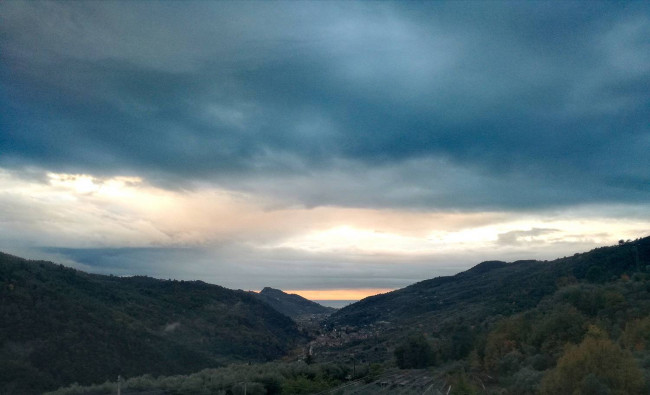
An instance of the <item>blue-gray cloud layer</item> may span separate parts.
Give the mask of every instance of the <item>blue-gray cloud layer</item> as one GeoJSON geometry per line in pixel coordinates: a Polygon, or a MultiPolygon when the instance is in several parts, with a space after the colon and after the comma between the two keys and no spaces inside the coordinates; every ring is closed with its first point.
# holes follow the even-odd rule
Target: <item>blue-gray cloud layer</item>
{"type": "MultiPolygon", "coordinates": [[[[79,269],[95,273],[125,276],[134,275],[153,275],[158,278],[190,280],[198,279],[236,289],[258,290],[268,286],[284,289],[373,289],[400,288],[421,280],[442,275],[452,275],[478,263],[476,257],[457,254],[442,257],[433,263],[430,256],[413,259],[395,257],[386,259],[342,258],[336,255],[325,254],[317,256],[298,251],[282,250],[259,252],[244,246],[230,244],[211,249],[195,248],[102,248],[83,249],[65,248],[42,248],[31,252],[34,258],[63,262],[79,269]]],[[[516,254],[501,253],[497,256],[488,252],[480,259],[518,259],[516,254]]],[[[533,255],[529,252],[526,258],[555,258],[555,256],[533,255]]],[[[579,247],[575,245],[565,249],[572,251],[579,247]]]]}
{"type": "Polygon", "coordinates": [[[197,2],[3,2],[0,13],[0,166],[18,168],[33,166],[55,171],[142,175],[167,187],[188,181],[213,182],[230,187],[286,196],[306,205],[411,206],[434,208],[502,208],[576,204],[588,202],[650,202],[650,7],[642,3],[520,3],[373,3],[299,2],[281,3],[197,2]]]}

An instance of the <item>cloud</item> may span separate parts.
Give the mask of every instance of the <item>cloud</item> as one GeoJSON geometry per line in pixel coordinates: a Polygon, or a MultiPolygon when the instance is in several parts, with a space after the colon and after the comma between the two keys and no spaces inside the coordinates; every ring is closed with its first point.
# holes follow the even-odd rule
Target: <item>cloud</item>
{"type": "Polygon", "coordinates": [[[269,286],[285,289],[351,289],[398,288],[420,280],[425,276],[456,273],[457,268],[452,262],[459,263],[457,259],[444,264],[397,258],[391,261],[379,262],[357,257],[343,260],[335,254],[316,255],[288,249],[259,250],[249,245],[227,244],[208,248],[95,248],[91,249],[61,248],[41,248],[39,258],[53,257],[74,267],[92,272],[125,276],[154,274],[157,278],[185,280],[201,280],[235,289],[256,290],[269,286]]]}
{"type": "Polygon", "coordinates": [[[297,188],[285,191],[301,204],[390,207],[506,208],[528,206],[562,206],[591,202],[646,202],[650,144],[647,127],[650,79],[643,53],[647,53],[648,7],[641,4],[549,7],[545,4],[469,6],[458,4],[375,4],[291,3],[263,4],[209,3],[136,5],[127,8],[119,3],[8,3],[2,4],[2,103],[1,165],[17,169],[33,165],[57,172],[139,176],[159,186],[191,188],[205,182],[233,188],[270,181],[283,186],[321,177],[342,181],[343,193],[310,193],[297,188]],[[398,182],[386,185],[364,174],[373,173],[398,182]],[[378,198],[377,187],[397,191],[378,198]]]}
{"type": "Polygon", "coordinates": [[[546,228],[533,228],[529,230],[516,230],[498,234],[498,243],[505,245],[514,245],[524,243],[533,243],[537,241],[539,236],[547,235],[559,231],[558,229],[546,228]]]}
{"type": "Polygon", "coordinates": [[[141,3],[101,2],[1,2],[0,15],[0,248],[53,259],[93,271],[126,275],[154,273],[162,277],[207,278],[222,285],[245,288],[393,288],[436,275],[452,273],[486,259],[550,258],[648,234],[650,135],[649,5],[642,3],[505,3],[473,4],[449,2],[418,3],[240,2],[141,3]]]}
{"type": "Polygon", "coordinates": [[[509,212],[471,212],[331,207],[308,208],[281,204],[244,193],[210,187],[188,191],[161,189],[133,177],[104,178],[81,174],[48,173],[44,176],[4,170],[0,174],[0,250],[26,257],[60,262],[90,272],[119,275],[152,275],[159,278],[200,279],[232,288],[259,289],[268,286],[284,289],[389,289],[401,287],[426,278],[452,274],[485,260],[550,259],[626,239],[648,235],[648,206],[582,206],[564,210],[509,212]]]}

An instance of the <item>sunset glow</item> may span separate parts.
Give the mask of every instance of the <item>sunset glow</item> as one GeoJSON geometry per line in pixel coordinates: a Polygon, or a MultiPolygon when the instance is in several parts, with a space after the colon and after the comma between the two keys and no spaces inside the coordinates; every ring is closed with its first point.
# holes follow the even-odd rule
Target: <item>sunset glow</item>
{"type": "Polygon", "coordinates": [[[331,289],[329,290],[287,290],[285,293],[296,294],[310,300],[360,300],[367,297],[392,291],[394,289],[331,289]]]}
{"type": "Polygon", "coordinates": [[[187,2],[123,2],[0,1],[0,193],[0,251],[58,262],[95,273],[207,281],[235,289],[279,288],[307,292],[332,292],[317,298],[354,299],[442,275],[452,275],[485,260],[550,259],[650,234],[648,94],[643,85],[648,76],[648,13],[642,3],[599,2],[584,8],[570,3],[523,2],[514,8],[499,2],[187,2]]]}
{"type": "MultiPolygon", "coordinates": [[[[48,173],[45,182],[20,178],[19,174],[5,170],[0,173],[4,188],[4,200],[13,202],[14,212],[5,214],[5,223],[11,223],[0,236],[11,239],[11,233],[25,232],[22,242],[72,248],[117,248],[124,247],[144,249],[171,248],[187,254],[190,247],[199,250],[194,258],[171,258],[170,262],[194,260],[213,281],[239,288],[251,288],[246,273],[250,270],[274,271],[268,265],[279,266],[288,274],[307,276],[316,272],[327,279],[327,286],[316,286],[312,289],[282,286],[283,277],[272,280],[264,276],[256,278],[256,285],[289,288],[310,299],[355,300],[403,286],[419,278],[411,273],[464,262],[465,267],[485,259],[517,259],[530,258],[551,259],[576,251],[643,236],[650,225],[650,220],[631,218],[615,218],[583,212],[607,213],[607,207],[582,207],[576,210],[511,214],[491,211],[466,213],[432,211],[415,213],[393,209],[322,207],[313,209],[301,207],[269,207],[269,200],[247,193],[207,186],[191,190],[169,190],[148,184],[142,178],[118,176],[106,178],[85,174],[48,173]],[[367,287],[363,279],[366,269],[381,277],[401,275],[406,279],[388,281],[388,288],[367,287]],[[349,274],[357,278],[352,287],[340,287],[350,283],[349,274]],[[38,213],[38,216],[20,216],[21,212],[38,213]],[[17,204],[27,198],[30,204],[17,204]],[[48,227],[39,226],[46,220],[48,227]]],[[[92,262],[74,263],[87,270],[92,262]]],[[[36,257],[61,259],[41,252],[36,257]]],[[[195,274],[189,272],[182,277],[192,279],[195,274]]],[[[170,255],[164,254],[156,258],[156,262],[170,255]]],[[[142,273],[128,269],[124,274],[142,273]]],[[[453,273],[450,268],[439,273],[453,273]]]]}
{"type": "Polygon", "coordinates": [[[0,0],[0,318],[0,394],[57,393],[386,393],[648,393],[650,371],[650,289],[650,1],[426,1],[197,1],[0,0]]]}

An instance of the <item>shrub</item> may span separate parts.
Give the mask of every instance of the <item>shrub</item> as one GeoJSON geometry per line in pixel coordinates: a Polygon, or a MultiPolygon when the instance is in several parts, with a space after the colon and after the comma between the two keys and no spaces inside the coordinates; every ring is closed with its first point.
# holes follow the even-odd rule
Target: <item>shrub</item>
{"type": "Polygon", "coordinates": [[[400,369],[417,368],[424,368],[433,365],[435,362],[435,355],[431,346],[422,334],[411,336],[404,342],[395,349],[394,353],[397,365],[400,369]]]}
{"type": "Polygon", "coordinates": [[[644,387],[644,380],[641,372],[631,354],[611,342],[600,328],[592,326],[581,344],[577,346],[568,346],[565,352],[559,360],[556,368],[548,373],[542,380],[541,394],[577,394],[610,393],[614,395],[630,395],[643,393],[644,387]]]}

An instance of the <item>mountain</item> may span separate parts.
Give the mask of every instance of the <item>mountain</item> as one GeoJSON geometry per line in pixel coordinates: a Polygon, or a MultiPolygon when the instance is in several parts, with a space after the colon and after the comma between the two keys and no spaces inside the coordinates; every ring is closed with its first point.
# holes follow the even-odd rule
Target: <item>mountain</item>
{"type": "MultiPolygon", "coordinates": [[[[299,360],[300,356],[261,365],[231,365],[226,368],[204,370],[193,375],[155,378],[148,376],[131,378],[124,384],[135,391],[154,391],[174,393],[232,392],[279,393],[319,393],[329,388],[331,393],[351,394],[374,393],[523,394],[554,395],[564,393],[650,395],[650,237],[550,261],[485,262],[457,275],[426,280],[397,291],[365,299],[331,314],[324,326],[319,327],[309,345],[311,365],[299,360]],[[249,380],[242,389],[242,375],[249,380]]],[[[114,382],[84,389],[89,393],[114,393],[118,385],[114,382]]],[[[80,393],[75,386],[52,395],[70,395],[80,393]]]]}
{"type": "Polygon", "coordinates": [[[133,376],[148,373],[153,375],[186,373],[232,361],[265,361],[280,357],[304,339],[293,321],[246,292],[232,290],[198,281],[161,280],[139,276],[126,278],[90,274],[45,261],[31,261],[0,253],[0,393],[38,393],[74,382],[85,384],[113,379],[118,375],[133,376]]]}
{"type": "Polygon", "coordinates": [[[616,246],[599,248],[589,252],[550,261],[525,260],[509,263],[498,261],[483,262],[468,270],[452,276],[439,277],[422,281],[398,290],[366,298],[339,310],[328,318],[329,325],[368,325],[380,322],[405,323],[421,320],[447,320],[460,317],[471,318],[478,323],[492,315],[508,315],[536,306],[542,298],[555,292],[562,281],[583,280],[597,283],[617,278],[623,273],[644,270],[650,263],[650,236],[636,241],[622,242],[616,246]]]}
{"type": "Polygon", "coordinates": [[[264,287],[260,293],[253,292],[251,293],[281,313],[289,317],[294,318],[305,315],[318,314],[330,314],[336,311],[336,309],[330,307],[326,307],[295,294],[288,294],[278,289],[268,287],[264,287]]]}
{"type": "MultiPolygon", "coordinates": [[[[340,310],[328,317],[325,332],[310,344],[316,359],[343,362],[349,354],[362,363],[378,363],[403,369],[426,368],[436,372],[435,376],[444,380],[443,393],[481,393],[544,394],[575,393],[650,394],[650,236],[550,261],[485,262],[457,275],[426,280],[396,291],[367,298],[340,310]]],[[[368,388],[358,389],[367,393],[381,390],[390,380],[385,377],[368,388]]],[[[345,386],[345,393],[363,393],[345,386]]]]}

